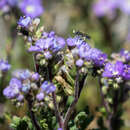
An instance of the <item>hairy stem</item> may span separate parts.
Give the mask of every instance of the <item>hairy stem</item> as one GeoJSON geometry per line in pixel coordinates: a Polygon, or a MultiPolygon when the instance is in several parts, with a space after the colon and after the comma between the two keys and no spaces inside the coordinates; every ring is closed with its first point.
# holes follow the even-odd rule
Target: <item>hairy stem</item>
{"type": "Polygon", "coordinates": [[[75,88],[74,99],[72,103],[69,107],[65,116],[64,121],[64,126],[63,130],[66,130],[67,129],[68,121],[69,121],[72,114],[78,101],[79,95],[79,71],[77,71],[77,73],[75,83],[75,88]]]}
{"type": "Polygon", "coordinates": [[[60,114],[56,100],[56,95],[54,91],[52,94],[53,101],[55,112],[56,117],[59,124],[59,127],[62,128],[63,128],[63,120],[60,114]]]}
{"type": "Polygon", "coordinates": [[[32,101],[30,101],[30,96],[28,99],[27,97],[28,107],[30,113],[30,117],[34,126],[36,130],[41,130],[40,126],[37,121],[34,113],[32,110],[32,101]]]}
{"type": "MultiPolygon", "coordinates": [[[[61,115],[59,111],[58,105],[56,100],[56,96],[55,92],[52,92],[53,106],[54,104],[55,115],[56,117],[60,128],[63,128],[63,120],[61,115]]],[[[48,71],[47,75],[48,73],[48,80],[52,81],[53,77],[52,70],[52,63],[50,62],[52,62],[50,59],[47,70],[48,71]]]]}
{"type": "Polygon", "coordinates": [[[112,116],[112,114],[109,110],[109,105],[107,101],[105,101],[105,96],[102,91],[102,87],[101,78],[99,76],[99,82],[100,88],[100,92],[102,99],[102,103],[108,115],[107,120],[108,120],[107,123],[108,121],[108,126],[109,128],[107,129],[112,130],[111,122],[112,116]]]}

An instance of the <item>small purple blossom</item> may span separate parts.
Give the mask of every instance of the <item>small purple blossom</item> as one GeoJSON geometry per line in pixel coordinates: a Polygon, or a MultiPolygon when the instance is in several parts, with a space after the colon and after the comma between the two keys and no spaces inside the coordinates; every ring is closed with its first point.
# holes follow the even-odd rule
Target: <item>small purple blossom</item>
{"type": "Polygon", "coordinates": [[[71,47],[75,47],[75,46],[79,47],[84,41],[78,36],[73,37],[75,38],[70,37],[65,41],[67,41],[67,45],[71,47]]]}
{"type": "Polygon", "coordinates": [[[123,71],[124,67],[123,63],[119,61],[118,60],[115,64],[111,63],[108,62],[105,66],[105,67],[104,71],[102,75],[104,77],[108,77],[109,78],[122,76],[123,71]]]}
{"type": "Polygon", "coordinates": [[[12,78],[10,81],[9,86],[14,86],[20,89],[22,88],[22,83],[19,79],[15,78],[12,78]]]}
{"type": "Polygon", "coordinates": [[[3,71],[8,71],[11,67],[11,65],[7,63],[9,62],[2,60],[0,60],[0,70],[3,71]]]}
{"type": "Polygon", "coordinates": [[[26,82],[28,83],[24,83],[22,86],[22,87],[21,91],[25,93],[26,95],[28,93],[31,88],[30,83],[31,82],[26,82]]]}
{"type": "Polygon", "coordinates": [[[24,97],[21,93],[19,96],[18,94],[17,100],[20,102],[24,100],[24,97]]]}
{"type": "Polygon", "coordinates": [[[9,86],[4,89],[3,93],[7,98],[11,99],[15,98],[19,95],[20,91],[20,89],[22,86],[21,81],[15,78],[12,78],[9,84],[9,86]]]}
{"type": "Polygon", "coordinates": [[[78,51],[78,53],[80,57],[80,58],[84,58],[88,57],[88,53],[91,48],[86,42],[84,42],[79,46],[78,51]]]}
{"type": "Polygon", "coordinates": [[[78,59],[76,62],[76,64],[79,68],[80,67],[83,65],[84,61],[82,59],[78,59]]]}
{"type": "Polygon", "coordinates": [[[31,78],[36,81],[38,81],[40,77],[40,76],[37,72],[31,75],[33,76],[31,78]]]}
{"type": "Polygon", "coordinates": [[[130,65],[124,65],[124,70],[122,75],[125,80],[130,80],[130,65]]]}
{"type": "Polygon", "coordinates": [[[45,58],[47,59],[51,59],[52,57],[52,56],[49,51],[45,51],[44,54],[45,58]]]}
{"type": "Polygon", "coordinates": [[[19,77],[21,80],[25,80],[31,77],[31,72],[28,70],[24,70],[19,73],[19,77]]]}
{"type": "Polygon", "coordinates": [[[42,91],[48,94],[54,92],[56,89],[56,87],[51,83],[47,81],[44,81],[44,82],[41,87],[41,91],[42,91]]]}
{"type": "Polygon", "coordinates": [[[13,86],[10,86],[6,87],[3,91],[3,95],[10,99],[16,98],[19,94],[19,89],[17,87],[13,86]]]}
{"type": "Polygon", "coordinates": [[[41,0],[24,0],[20,3],[19,7],[23,13],[23,14],[32,18],[34,18],[40,16],[41,16],[44,11],[41,0]]]}
{"type": "Polygon", "coordinates": [[[19,24],[22,28],[23,27],[27,28],[30,24],[32,21],[32,19],[28,16],[26,17],[20,17],[19,21],[18,22],[18,26],[19,24]]]}
{"type": "Polygon", "coordinates": [[[90,50],[90,56],[89,57],[92,62],[93,60],[94,65],[97,66],[103,66],[105,62],[106,58],[107,60],[107,55],[106,54],[101,52],[99,49],[93,48],[91,49],[90,50]]]}
{"type": "Polygon", "coordinates": [[[44,99],[44,95],[41,91],[40,93],[36,95],[36,99],[39,101],[42,101],[44,99]]]}

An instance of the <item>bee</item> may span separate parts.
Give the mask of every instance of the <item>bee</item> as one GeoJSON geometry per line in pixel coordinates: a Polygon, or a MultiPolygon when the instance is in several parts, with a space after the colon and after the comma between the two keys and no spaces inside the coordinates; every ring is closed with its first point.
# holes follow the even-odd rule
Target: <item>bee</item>
{"type": "Polygon", "coordinates": [[[87,34],[79,31],[72,30],[74,31],[72,32],[76,35],[80,36],[89,40],[92,38],[87,34]]]}

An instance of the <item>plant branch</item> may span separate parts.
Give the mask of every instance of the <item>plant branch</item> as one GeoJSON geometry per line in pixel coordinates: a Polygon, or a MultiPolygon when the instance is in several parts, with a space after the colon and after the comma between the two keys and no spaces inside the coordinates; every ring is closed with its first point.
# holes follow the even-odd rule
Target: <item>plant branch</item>
{"type": "Polygon", "coordinates": [[[102,98],[102,102],[105,109],[108,115],[107,120],[108,118],[108,126],[109,128],[107,129],[112,130],[111,122],[112,118],[112,114],[109,110],[109,106],[107,101],[105,101],[105,97],[102,91],[102,87],[101,78],[99,76],[99,81],[100,89],[100,93],[102,98]]]}
{"type": "Polygon", "coordinates": [[[102,91],[102,85],[100,77],[99,79],[100,91],[100,93],[102,98],[102,102],[104,107],[105,108],[107,113],[109,114],[109,108],[108,104],[105,100],[105,97],[102,91]]]}
{"type": "Polygon", "coordinates": [[[73,112],[78,100],[79,96],[78,97],[79,93],[79,71],[77,71],[77,73],[75,83],[75,88],[74,99],[72,103],[69,107],[65,116],[64,121],[64,126],[63,130],[66,130],[67,128],[68,122],[73,112]]]}
{"type": "Polygon", "coordinates": [[[33,125],[35,126],[36,130],[41,130],[40,126],[37,121],[35,117],[35,115],[33,111],[32,110],[32,100],[31,102],[30,97],[27,98],[29,113],[30,111],[30,115],[33,125]]]}
{"type": "MultiPolygon", "coordinates": [[[[54,104],[55,115],[59,124],[59,127],[62,128],[63,128],[63,120],[61,115],[59,111],[58,105],[56,100],[56,96],[55,92],[52,92],[53,106],[54,104]]],[[[47,75],[48,73],[48,80],[50,80],[52,82],[53,77],[52,72],[52,60],[50,60],[48,64],[47,71],[48,71],[47,75]]]]}
{"type": "Polygon", "coordinates": [[[57,120],[59,124],[59,127],[62,128],[63,128],[63,120],[60,114],[56,100],[56,96],[55,92],[52,92],[53,103],[54,105],[55,113],[57,120]]]}

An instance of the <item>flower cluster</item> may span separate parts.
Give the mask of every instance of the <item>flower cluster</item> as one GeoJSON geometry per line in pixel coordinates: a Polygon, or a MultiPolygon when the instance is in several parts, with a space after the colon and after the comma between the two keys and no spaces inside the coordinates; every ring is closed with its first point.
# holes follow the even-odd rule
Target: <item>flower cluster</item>
{"type": "Polygon", "coordinates": [[[32,92],[34,96],[36,92],[39,93],[36,96],[36,98],[38,101],[43,100],[45,92],[47,94],[49,94],[54,91],[55,91],[56,87],[53,84],[46,81],[42,84],[40,88],[38,87],[37,83],[40,79],[40,75],[37,73],[31,72],[28,70],[18,70],[13,73],[13,77],[10,81],[9,86],[4,89],[3,94],[9,99],[15,99],[19,102],[23,101],[29,93],[30,95],[32,92]],[[40,90],[40,94],[39,92],[40,90]],[[35,93],[33,93],[34,91],[35,93]]]}
{"type": "Polygon", "coordinates": [[[1,59],[0,62],[0,71],[4,71],[2,72],[8,71],[11,67],[10,63],[9,65],[8,62],[1,59]]]}
{"type": "Polygon", "coordinates": [[[62,37],[56,36],[54,31],[49,32],[51,33],[44,32],[42,37],[38,40],[35,42],[35,45],[31,45],[28,51],[31,52],[39,52],[43,53],[46,59],[51,59],[53,54],[54,54],[65,47],[65,41],[62,37]]]}
{"type": "Polygon", "coordinates": [[[130,14],[130,1],[128,0],[122,0],[124,1],[120,0],[100,0],[94,4],[93,7],[93,12],[94,12],[96,16],[100,17],[104,16],[108,14],[111,16],[113,14],[114,16],[116,9],[120,9],[121,11],[125,13],[130,14]]]}
{"type": "Polygon", "coordinates": [[[44,81],[40,88],[40,92],[36,95],[37,100],[40,101],[44,99],[44,95],[47,94],[49,94],[55,91],[56,89],[56,88],[53,83],[47,82],[49,81],[44,81]]]}
{"type": "Polygon", "coordinates": [[[105,67],[104,71],[102,75],[103,77],[114,78],[122,77],[124,80],[130,80],[130,65],[124,64],[122,63],[124,62],[118,61],[115,63],[116,64],[108,62],[105,66],[105,67]]]}
{"type": "Polygon", "coordinates": [[[0,3],[0,8],[3,12],[7,12],[11,10],[11,8],[18,8],[24,15],[32,17],[32,18],[40,16],[44,11],[41,0],[1,0],[0,3]]]}
{"type": "Polygon", "coordinates": [[[104,62],[105,63],[107,59],[107,55],[98,49],[94,48],[91,48],[90,44],[89,46],[88,43],[79,36],[74,36],[76,37],[72,38],[71,37],[67,39],[67,45],[70,47],[76,47],[72,50],[72,54],[74,49],[75,51],[75,48],[79,58],[77,59],[76,64],[77,66],[81,67],[84,63],[85,61],[92,62],[94,66],[99,67],[104,66],[104,62]]]}

